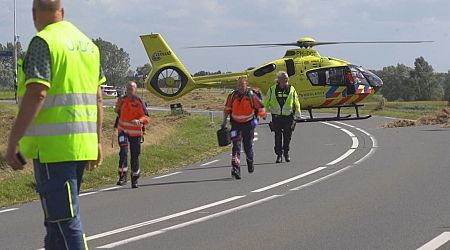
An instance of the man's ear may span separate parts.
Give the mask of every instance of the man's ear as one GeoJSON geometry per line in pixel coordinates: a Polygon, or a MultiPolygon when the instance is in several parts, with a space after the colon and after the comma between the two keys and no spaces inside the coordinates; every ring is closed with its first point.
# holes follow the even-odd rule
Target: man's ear
{"type": "Polygon", "coordinates": [[[61,8],[61,16],[63,20],[64,18],[64,8],[61,8]]]}

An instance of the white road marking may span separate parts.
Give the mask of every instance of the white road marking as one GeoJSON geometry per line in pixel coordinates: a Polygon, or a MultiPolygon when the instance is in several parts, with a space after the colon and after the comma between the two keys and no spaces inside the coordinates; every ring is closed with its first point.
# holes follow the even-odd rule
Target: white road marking
{"type": "Polygon", "coordinates": [[[416,250],[433,250],[437,249],[441,246],[443,245],[450,240],[450,232],[444,232],[427,243],[421,247],[416,250]]]}
{"type": "Polygon", "coordinates": [[[14,211],[20,209],[18,208],[9,208],[11,209],[0,210],[0,213],[4,213],[14,211]]]}
{"type": "Polygon", "coordinates": [[[377,148],[372,148],[367,155],[366,155],[362,158],[355,162],[353,163],[356,165],[357,165],[364,161],[368,158],[372,156],[375,153],[376,149],[377,148]]]}
{"type": "Polygon", "coordinates": [[[95,192],[91,192],[83,193],[79,194],[79,197],[86,196],[98,193],[98,191],[93,191],[95,192]]]}
{"type": "Polygon", "coordinates": [[[86,196],[99,193],[105,191],[107,191],[117,189],[121,187],[109,187],[111,188],[100,189],[102,190],[90,192],[79,194],[79,197],[86,196]]]}
{"type": "Polygon", "coordinates": [[[258,137],[255,137],[253,140],[254,142],[259,140],[258,137]]]}
{"type": "Polygon", "coordinates": [[[257,193],[262,192],[279,186],[293,181],[304,177],[315,173],[322,170],[326,168],[327,167],[319,167],[317,168],[302,174],[296,176],[279,182],[262,188],[252,191],[250,192],[257,193]]]}
{"type": "Polygon", "coordinates": [[[347,126],[353,128],[357,128],[355,126],[344,123],[343,122],[335,121],[335,123],[336,123],[347,126]]]}
{"type": "Polygon", "coordinates": [[[357,137],[352,137],[352,144],[351,149],[357,149],[359,145],[359,141],[358,141],[357,137]]]}
{"type": "Polygon", "coordinates": [[[254,135],[257,136],[258,136],[258,132],[254,132],[254,135]]]}
{"type": "Polygon", "coordinates": [[[353,149],[350,149],[344,154],[338,158],[334,160],[333,161],[326,164],[328,166],[334,165],[338,163],[346,158],[350,155],[356,150],[352,148],[353,149]]]}
{"type": "Polygon", "coordinates": [[[325,180],[330,178],[335,175],[339,174],[353,167],[355,167],[351,165],[349,166],[348,166],[332,173],[330,174],[313,181],[310,182],[295,188],[290,189],[290,191],[297,191],[302,189],[308,187],[325,180]]]}
{"type": "Polygon", "coordinates": [[[351,137],[357,137],[355,135],[346,129],[341,128],[340,130],[344,132],[350,136],[351,137]]]}
{"type": "Polygon", "coordinates": [[[338,126],[331,123],[325,122],[323,122],[321,123],[329,126],[334,127],[338,129],[340,129],[342,128],[338,126]]]}
{"type": "Polygon", "coordinates": [[[167,177],[175,175],[180,173],[182,172],[176,172],[172,173],[160,176],[154,177],[151,179],[158,179],[167,177]]]}
{"type": "Polygon", "coordinates": [[[159,218],[140,223],[121,228],[120,228],[110,231],[87,237],[87,241],[92,240],[112,235],[123,232],[142,227],[153,224],[171,219],[202,210],[223,204],[239,199],[245,197],[245,195],[241,196],[236,196],[226,199],[205,205],[177,213],[159,218]]]}
{"type": "Polygon", "coordinates": [[[214,163],[220,161],[217,159],[212,161],[199,165],[202,166],[206,166],[214,163]]]}
{"type": "Polygon", "coordinates": [[[189,226],[198,223],[206,221],[215,218],[241,210],[277,198],[284,195],[273,195],[250,203],[243,204],[243,205],[226,210],[213,214],[196,219],[165,228],[134,237],[97,247],[98,248],[112,248],[143,239],[168,232],[174,230],[189,226]]]}

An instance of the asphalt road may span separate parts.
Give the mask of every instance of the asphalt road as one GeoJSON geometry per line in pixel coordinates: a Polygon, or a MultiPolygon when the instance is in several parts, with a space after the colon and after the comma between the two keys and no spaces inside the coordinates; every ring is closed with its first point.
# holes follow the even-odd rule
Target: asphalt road
{"type": "MultiPolygon", "coordinates": [[[[273,135],[266,126],[257,127],[255,139],[255,172],[250,175],[242,165],[242,180],[235,180],[230,177],[230,157],[229,153],[163,175],[141,179],[139,189],[111,186],[95,192],[82,194],[81,200],[82,218],[91,249],[104,248],[127,249],[367,249],[450,249],[450,168],[450,130],[435,126],[428,126],[392,129],[384,129],[380,126],[389,119],[377,117],[359,121],[298,124],[293,137],[290,163],[275,164],[275,156],[273,152],[273,135]]],[[[20,206],[0,209],[0,249],[40,249],[43,245],[44,230],[42,212],[38,201],[20,206]]],[[[241,159],[245,162],[244,154],[241,159]]]]}

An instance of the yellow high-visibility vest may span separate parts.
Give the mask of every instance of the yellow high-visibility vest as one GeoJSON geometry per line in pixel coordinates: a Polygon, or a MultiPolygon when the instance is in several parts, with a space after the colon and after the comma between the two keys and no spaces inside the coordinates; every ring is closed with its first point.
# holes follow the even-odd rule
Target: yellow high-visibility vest
{"type": "Polygon", "coordinates": [[[26,132],[26,136],[20,141],[20,150],[26,157],[35,159],[39,158],[42,163],[71,161],[94,160],[98,158],[97,113],[97,92],[100,84],[107,80],[103,76],[100,80],[100,57],[98,48],[93,42],[73,25],[65,20],[47,26],[36,35],[46,41],[49,47],[51,59],[51,78],[50,83],[39,78],[31,78],[26,80],[25,85],[32,83],[40,83],[49,87],[42,109],[26,132]]]}

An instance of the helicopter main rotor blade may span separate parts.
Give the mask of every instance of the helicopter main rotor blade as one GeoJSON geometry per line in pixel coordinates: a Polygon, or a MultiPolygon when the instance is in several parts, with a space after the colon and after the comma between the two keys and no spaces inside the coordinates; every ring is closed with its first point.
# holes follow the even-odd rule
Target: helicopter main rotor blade
{"type": "Polygon", "coordinates": [[[307,43],[311,46],[327,45],[340,44],[403,44],[422,43],[430,43],[435,41],[343,41],[341,42],[315,42],[307,43]]]}
{"type": "Polygon", "coordinates": [[[353,41],[331,42],[326,42],[304,41],[299,41],[291,43],[267,43],[247,44],[243,44],[221,45],[213,45],[195,46],[183,47],[186,48],[193,49],[200,48],[219,48],[242,47],[260,47],[265,48],[281,46],[296,46],[302,48],[310,48],[316,46],[322,45],[345,44],[401,44],[424,43],[429,43],[435,41],[353,41]]]}
{"type": "Polygon", "coordinates": [[[236,47],[264,47],[283,46],[297,46],[297,43],[262,43],[258,44],[241,44],[223,45],[211,45],[199,46],[195,46],[183,47],[186,48],[217,48],[236,47]]]}

